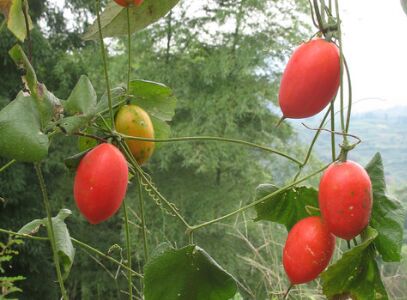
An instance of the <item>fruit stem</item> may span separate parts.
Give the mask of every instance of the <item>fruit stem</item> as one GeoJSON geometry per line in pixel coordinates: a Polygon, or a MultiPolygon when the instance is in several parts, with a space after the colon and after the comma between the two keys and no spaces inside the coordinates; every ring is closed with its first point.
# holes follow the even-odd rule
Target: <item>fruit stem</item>
{"type": "Polygon", "coordinates": [[[39,163],[35,163],[34,165],[36,173],[39,183],[42,194],[44,208],[45,208],[47,216],[47,227],[46,225],[48,236],[50,241],[53,254],[53,259],[55,266],[58,280],[62,296],[64,300],[69,300],[65,289],[61,271],[56,243],[53,226],[51,214],[51,210],[44,178],[42,173],[41,168],[39,163]]]}
{"type": "Polygon", "coordinates": [[[279,127],[286,118],[285,116],[282,116],[279,120],[276,125],[276,128],[280,128],[279,127]]]}
{"type": "Polygon", "coordinates": [[[130,18],[130,8],[128,7],[126,8],[127,14],[127,31],[128,37],[127,35],[128,41],[128,70],[127,87],[127,91],[129,91],[130,87],[130,83],[131,65],[131,37],[130,18]]]}
{"type": "Polygon", "coordinates": [[[106,84],[107,93],[108,99],[108,103],[111,121],[112,128],[113,130],[115,129],[114,116],[112,105],[112,98],[109,78],[107,66],[107,58],[102,31],[101,25],[100,14],[100,0],[96,0],[96,6],[97,20],[99,36],[100,43],[103,62],[104,72],[106,84]]]}
{"type": "Polygon", "coordinates": [[[291,284],[288,288],[283,297],[283,300],[287,299],[289,294],[289,293],[293,287],[295,285],[291,284]]]}

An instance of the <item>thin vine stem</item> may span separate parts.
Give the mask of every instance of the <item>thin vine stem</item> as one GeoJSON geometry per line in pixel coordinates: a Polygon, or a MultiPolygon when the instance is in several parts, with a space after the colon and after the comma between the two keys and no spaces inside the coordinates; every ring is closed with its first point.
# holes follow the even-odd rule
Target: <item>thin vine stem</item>
{"type": "Polygon", "coordinates": [[[305,181],[314,176],[322,172],[332,164],[330,163],[312,173],[304,177],[289,184],[288,184],[274,192],[269,194],[262,198],[244,206],[236,210],[221,217],[193,226],[186,231],[195,231],[201,228],[218,222],[240,213],[267,200],[279,194],[300,183],[305,181]]]}
{"type": "MultiPolygon", "coordinates": [[[[312,151],[317,140],[322,130],[317,130],[312,140],[305,157],[303,162],[302,162],[298,171],[294,177],[293,181],[296,181],[301,174],[303,169],[307,164],[311,156],[312,151]]],[[[324,126],[329,114],[331,114],[330,113],[329,109],[325,114],[319,126],[320,129],[322,129],[324,126]]]]}
{"type": "MultiPolygon", "coordinates": [[[[339,4],[338,0],[335,0],[336,20],[337,18],[338,27],[338,31],[337,29],[338,35],[338,39],[340,55],[340,113],[341,127],[343,132],[346,133],[345,123],[344,108],[344,90],[343,83],[344,65],[343,46],[342,42],[341,21],[339,11],[339,4]]],[[[344,145],[347,145],[347,139],[346,134],[343,138],[344,141],[344,145]]]]}
{"type": "Polygon", "coordinates": [[[265,151],[270,152],[283,157],[297,164],[301,166],[302,162],[295,158],[283,152],[264,146],[241,140],[234,139],[228,138],[216,137],[210,136],[184,137],[165,139],[154,139],[139,137],[130,136],[119,133],[115,133],[122,138],[130,140],[150,141],[153,142],[175,142],[198,141],[218,141],[223,142],[234,143],[260,149],[265,151]]]}
{"type": "Polygon", "coordinates": [[[44,207],[46,211],[47,217],[47,226],[46,226],[53,254],[53,258],[56,270],[58,280],[63,299],[68,300],[67,292],[66,291],[63,280],[60,266],[54,231],[52,220],[51,211],[50,205],[47,192],[45,183],[41,168],[39,163],[35,163],[34,165],[38,180],[39,180],[40,187],[42,194],[43,201],[44,207]]]}
{"type": "MultiPolygon", "coordinates": [[[[72,237],[70,237],[71,241],[75,244],[82,248],[92,252],[102,257],[123,268],[132,272],[132,274],[140,278],[144,278],[142,277],[144,276],[135,271],[130,269],[125,265],[121,263],[112,257],[108,255],[105,254],[99,250],[83,242],[72,237]]],[[[0,233],[3,233],[11,235],[20,236],[18,237],[29,239],[41,241],[49,241],[49,237],[42,237],[26,234],[16,232],[0,228],[0,233]]]]}
{"type": "Polygon", "coordinates": [[[100,17],[100,0],[96,0],[96,6],[97,20],[99,36],[99,41],[101,46],[101,50],[103,62],[106,85],[108,101],[109,110],[111,119],[111,125],[113,129],[115,128],[114,119],[113,109],[112,104],[112,98],[109,78],[107,64],[107,58],[102,31],[100,17]]]}
{"type": "Polygon", "coordinates": [[[132,271],[131,273],[132,267],[132,257],[131,259],[132,252],[131,241],[129,227],[128,215],[126,202],[124,199],[123,204],[124,221],[125,229],[126,245],[127,257],[128,275],[127,279],[128,279],[129,299],[131,300],[133,296],[132,279],[132,271]]]}
{"type": "Polygon", "coordinates": [[[147,236],[145,220],[144,206],[144,202],[140,175],[138,172],[137,174],[138,190],[138,194],[140,210],[140,214],[142,231],[143,241],[143,245],[145,261],[149,260],[148,259],[148,251],[147,236]]]}
{"type": "Polygon", "coordinates": [[[131,66],[131,37],[130,18],[130,8],[128,7],[126,8],[127,14],[127,31],[128,37],[127,35],[128,41],[128,69],[127,86],[127,91],[129,91],[130,87],[131,66]]]}
{"type": "Polygon", "coordinates": [[[353,94],[352,89],[352,85],[350,72],[348,64],[346,59],[344,55],[343,59],[346,73],[347,77],[348,87],[348,99],[347,116],[345,130],[346,134],[349,131],[350,123],[352,108],[353,94]]]}
{"type": "Polygon", "coordinates": [[[335,133],[335,118],[334,103],[334,99],[331,103],[330,112],[331,120],[331,148],[332,160],[333,162],[336,158],[336,150],[335,133]]]}
{"type": "Polygon", "coordinates": [[[14,159],[10,161],[4,165],[0,168],[0,173],[2,172],[15,163],[17,161],[14,159]]]}

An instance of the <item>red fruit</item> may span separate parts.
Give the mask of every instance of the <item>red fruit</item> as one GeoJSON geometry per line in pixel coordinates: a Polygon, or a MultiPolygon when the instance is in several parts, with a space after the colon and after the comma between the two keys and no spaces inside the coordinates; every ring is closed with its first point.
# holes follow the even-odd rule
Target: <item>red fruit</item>
{"type": "Polygon", "coordinates": [[[340,81],[340,55],[337,46],[322,39],[315,39],[303,44],[296,49],[292,55],[287,65],[282,77],[279,94],[279,103],[282,111],[285,118],[292,118],[296,119],[309,117],[321,112],[336,95],[340,81]]]}
{"type": "Polygon", "coordinates": [[[368,224],[371,213],[372,205],[372,186],[369,176],[363,167],[352,161],[338,162],[333,164],[326,170],[321,179],[319,187],[319,204],[322,216],[329,229],[333,234],[346,240],[350,240],[358,235],[368,224]]]}
{"type": "Polygon", "coordinates": [[[129,5],[133,4],[137,6],[141,5],[142,4],[144,0],[114,0],[117,4],[124,7],[128,7],[129,5]]]}
{"type": "Polygon", "coordinates": [[[283,253],[283,263],[286,273],[292,284],[299,284],[308,282],[315,279],[327,266],[333,254],[335,246],[335,237],[330,233],[320,217],[308,217],[298,222],[289,232],[285,245],[283,253]]]}
{"type": "Polygon", "coordinates": [[[126,160],[121,152],[115,146],[105,143],[99,145],[86,154],[81,161],[77,169],[74,184],[74,197],[77,205],[80,211],[91,224],[97,224],[107,219],[117,212],[120,207],[126,192],[128,181],[128,168],[126,160]]]}

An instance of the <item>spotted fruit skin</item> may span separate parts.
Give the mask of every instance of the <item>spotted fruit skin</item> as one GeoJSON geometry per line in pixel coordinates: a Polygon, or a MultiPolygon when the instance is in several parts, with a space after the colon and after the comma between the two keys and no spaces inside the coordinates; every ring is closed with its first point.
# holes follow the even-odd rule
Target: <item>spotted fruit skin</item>
{"type": "Polygon", "coordinates": [[[144,0],[114,0],[117,4],[121,6],[126,7],[131,6],[129,5],[133,4],[137,6],[141,5],[142,4],[144,0]]]}
{"type": "Polygon", "coordinates": [[[104,143],[97,146],[87,153],[80,162],[76,172],[74,183],[74,196],[76,204],[83,216],[92,224],[97,224],[108,219],[118,211],[125,196],[128,183],[128,167],[127,162],[122,153],[114,146],[110,144],[104,143]]]}
{"type": "Polygon", "coordinates": [[[349,160],[345,162],[338,162],[331,165],[324,173],[320,181],[319,190],[319,204],[322,216],[330,231],[335,235],[346,240],[350,240],[357,236],[368,225],[371,214],[372,206],[372,185],[369,176],[363,167],[355,162],[349,160]]]}
{"type": "Polygon", "coordinates": [[[339,51],[336,45],[323,39],[318,38],[310,41],[299,46],[294,52],[288,62],[282,77],[279,93],[279,104],[285,118],[292,118],[297,119],[310,117],[322,111],[334,97],[337,93],[340,81],[340,56],[339,51]]]}
{"type": "MultiPolygon", "coordinates": [[[[125,105],[121,107],[116,116],[115,121],[116,130],[120,133],[130,136],[149,138],[154,138],[154,130],[153,125],[149,116],[143,109],[136,105],[125,105]]],[[[125,140],[137,162],[141,165],[145,163],[153,154],[155,146],[154,142],[135,140],[125,140]]]]}
{"type": "Polygon", "coordinates": [[[285,271],[292,284],[302,284],[314,280],[327,266],[332,257],[335,246],[335,238],[328,230],[321,217],[314,216],[306,218],[301,220],[293,226],[288,235],[283,252],[283,263],[285,271]]]}

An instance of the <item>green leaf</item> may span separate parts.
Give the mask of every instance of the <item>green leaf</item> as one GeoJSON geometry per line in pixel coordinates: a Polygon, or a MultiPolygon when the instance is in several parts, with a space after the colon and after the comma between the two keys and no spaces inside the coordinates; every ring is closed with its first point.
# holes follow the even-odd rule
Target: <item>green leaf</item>
{"type": "Polygon", "coordinates": [[[92,119],[92,116],[84,115],[77,115],[75,116],[71,116],[61,119],[58,123],[59,127],[63,130],[63,132],[68,134],[72,134],[79,131],[84,128],[88,127],[92,119]]]}
{"type": "MultiPolygon", "coordinates": [[[[161,120],[154,117],[151,117],[151,120],[153,125],[154,131],[154,135],[155,139],[168,139],[171,133],[171,129],[169,125],[165,122],[161,120]]],[[[156,142],[155,147],[158,148],[164,145],[164,143],[157,143],[156,142]]]]}
{"type": "MultiPolygon", "coordinates": [[[[288,231],[300,220],[309,216],[305,206],[318,207],[318,193],[314,188],[302,186],[290,189],[266,200],[255,206],[257,214],[255,221],[266,220],[285,225],[288,231]]],[[[279,188],[271,184],[261,184],[256,189],[256,200],[261,199],[270,194],[278,190],[279,188]]]]}
{"type": "Polygon", "coordinates": [[[131,102],[139,106],[145,110],[149,115],[163,121],[170,121],[175,114],[176,100],[171,89],[163,84],[149,81],[141,80],[135,80],[130,82],[130,87],[128,93],[135,97],[131,102]]]}
{"type": "Polygon", "coordinates": [[[371,178],[373,193],[373,207],[370,225],[378,231],[378,237],[374,243],[378,251],[381,255],[384,261],[389,262],[397,262],[401,260],[401,249],[403,242],[403,235],[405,215],[405,211],[401,203],[397,200],[386,195],[386,186],[382,159],[380,153],[377,153],[365,168],[371,178]]]}
{"type": "Polygon", "coordinates": [[[36,219],[32,221],[23,226],[17,233],[23,234],[32,235],[38,232],[40,228],[40,227],[44,225],[44,219],[36,219]]]}
{"type": "Polygon", "coordinates": [[[407,0],[401,0],[401,4],[404,11],[407,16],[407,0]]]}
{"type": "Polygon", "coordinates": [[[47,127],[50,121],[54,119],[58,119],[60,114],[62,110],[61,100],[56,97],[50,92],[47,89],[45,85],[37,81],[37,77],[33,68],[23,50],[20,45],[15,45],[9,52],[10,57],[11,57],[19,69],[24,70],[25,74],[22,78],[24,83],[30,91],[32,97],[36,100],[35,103],[38,109],[40,117],[41,127],[43,130],[47,127]]]}
{"type": "MultiPolygon", "coordinates": [[[[74,260],[75,252],[68,229],[65,223],[65,219],[73,213],[67,209],[61,209],[56,217],[52,217],[52,222],[56,244],[56,247],[60,262],[63,268],[63,277],[65,280],[68,276],[74,260]]],[[[47,226],[48,222],[47,218],[34,220],[23,226],[17,233],[32,234],[37,232],[41,225],[47,226]]]]}
{"type": "Polygon", "coordinates": [[[8,158],[15,159],[19,161],[28,162],[40,161],[47,156],[49,143],[48,137],[41,130],[40,118],[35,101],[32,97],[25,97],[21,91],[17,96],[18,97],[0,111],[0,156],[8,158]]]}
{"type": "MultiPolygon", "coordinates": [[[[130,8],[130,29],[132,33],[136,32],[155,22],[166,15],[166,13],[172,9],[180,0],[145,0],[141,6],[137,7],[134,6],[130,8]]],[[[127,23],[127,14],[126,9],[118,5],[114,2],[110,1],[101,15],[101,24],[102,32],[104,37],[113,37],[127,34],[128,30],[127,23]]],[[[82,38],[86,40],[95,40],[99,38],[99,31],[96,19],[82,38]]]]}
{"type": "Polygon", "coordinates": [[[74,260],[75,253],[75,249],[73,246],[68,229],[65,223],[65,219],[73,213],[67,209],[61,209],[57,216],[52,219],[56,243],[56,247],[60,258],[60,264],[62,264],[64,272],[63,277],[65,280],[68,276],[74,260]]]}
{"type": "Polygon", "coordinates": [[[321,274],[323,289],[324,294],[330,299],[335,296],[347,294],[356,297],[356,299],[388,299],[387,293],[384,287],[377,264],[375,260],[376,253],[372,243],[378,235],[375,229],[368,227],[366,230],[366,235],[364,241],[359,245],[344,253],[342,257],[321,274]]]}
{"type": "MultiPolygon", "coordinates": [[[[126,89],[122,87],[118,87],[111,89],[112,102],[112,106],[117,107],[122,101],[124,105],[125,100],[123,97],[126,93],[126,89]]],[[[97,104],[97,108],[96,106],[97,113],[107,113],[109,109],[107,93],[104,93],[100,100],[97,104]]]]}
{"type": "Polygon", "coordinates": [[[94,115],[95,111],[95,108],[97,100],[97,96],[95,91],[90,81],[87,76],[82,75],[74,88],[71,93],[68,99],[63,104],[65,111],[70,115],[82,114],[85,115],[94,115]]]}
{"type": "MultiPolygon", "coordinates": [[[[10,31],[22,42],[24,41],[27,35],[26,24],[24,15],[23,11],[23,7],[22,0],[10,0],[11,4],[8,10],[4,12],[7,18],[7,26],[10,31]]],[[[28,15],[29,30],[33,29],[32,28],[32,22],[30,16],[28,15]]]]}
{"type": "Polygon", "coordinates": [[[59,127],[67,134],[71,134],[89,126],[89,124],[95,116],[96,112],[96,108],[97,96],[95,91],[90,81],[87,76],[82,75],[78,82],[72,91],[67,101],[63,101],[64,110],[66,115],[69,115],[58,122],[59,127]]]}
{"type": "Polygon", "coordinates": [[[202,249],[194,245],[190,245],[181,249],[171,249],[150,258],[149,262],[145,265],[145,300],[151,300],[174,299],[187,300],[226,300],[232,298],[235,294],[237,290],[236,280],[220,266],[202,249]]]}

